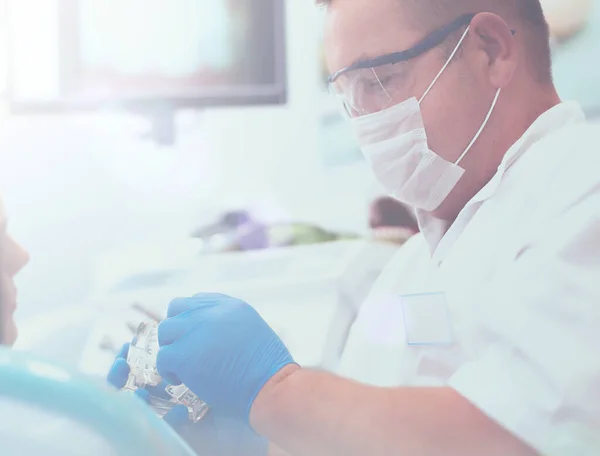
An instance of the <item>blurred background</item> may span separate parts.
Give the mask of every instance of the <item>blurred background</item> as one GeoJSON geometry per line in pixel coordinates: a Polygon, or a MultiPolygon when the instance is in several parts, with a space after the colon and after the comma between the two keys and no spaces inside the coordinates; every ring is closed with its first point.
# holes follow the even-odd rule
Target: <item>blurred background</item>
{"type": "MultiPolygon", "coordinates": [[[[159,312],[173,295],[214,290],[230,292],[264,304],[262,311],[290,345],[298,344],[309,364],[332,365],[342,349],[347,328],[360,301],[396,249],[417,230],[406,209],[382,197],[326,88],[321,33],[323,14],[311,1],[247,0],[4,0],[0,1],[0,189],[9,212],[11,233],[31,252],[31,264],[18,276],[20,338],[17,348],[33,350],[100,374],[139,312],[130,306],[136,302],[159,312]],[[293,289],[297,303],[280,303],[293,289]],[[308,331],[315,336],[311,347],[302,344],[308,331]]],[[[591,118],[600,114],[600,0],[543,0],[552,30],[556,82],[563,98],[579,100],[591,118]]]]}

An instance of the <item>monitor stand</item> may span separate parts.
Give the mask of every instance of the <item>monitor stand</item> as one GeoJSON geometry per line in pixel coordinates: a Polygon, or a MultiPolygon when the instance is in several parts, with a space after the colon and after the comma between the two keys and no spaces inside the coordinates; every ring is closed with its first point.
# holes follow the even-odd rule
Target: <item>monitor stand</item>
{"type": "Polygon", "coordinates": [[[176,111],[171,105],[161,104],[143,113],[144,116],[148,117],[151,123],[150,129],[144,136],[145,138],[150,139],[160,146],[167,147],[175,146],[177,130],[176,125],[176,111]]]}

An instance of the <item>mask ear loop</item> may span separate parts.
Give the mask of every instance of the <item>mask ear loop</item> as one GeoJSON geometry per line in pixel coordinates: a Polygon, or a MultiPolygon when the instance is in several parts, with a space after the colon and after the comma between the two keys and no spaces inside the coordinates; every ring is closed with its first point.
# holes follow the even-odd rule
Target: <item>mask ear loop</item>
{"type": "Polygon", "coordinates": [[[448,66],[452,61],[454,57],[460,48],[462,43],[466,37],[470,29],[470,24],[461,37],[458,43],[445,64],[422,96],[418,101],[419,105],[420,104],[433,87],[448,66]]]}
{"type": "Polygon", "coordinates": [[[501,92],[501,88],[498,88],[492,104],[490,109],[484,121],[476,134],[468,146],[455,163],[457,165],[459,164],[471,148],[475,143],[483,131],[487,124],[493,112],[501,92]]]}

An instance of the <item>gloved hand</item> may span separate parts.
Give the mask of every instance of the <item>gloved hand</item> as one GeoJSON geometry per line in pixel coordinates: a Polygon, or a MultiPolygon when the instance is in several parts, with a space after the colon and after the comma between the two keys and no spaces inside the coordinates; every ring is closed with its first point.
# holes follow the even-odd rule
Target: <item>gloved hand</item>
{"type": "Polygon", "coordinates": [[[286,366],[295,363],[283,342],[251,306],[240,300],[220,294],[210,294],[202,293],[190,298],[179,298],[172,301],[169,306],[167,319],[160,323],[158,328],[159,350],[157,362],[158,371],[163,378],[173,384],[183,383],[210,406],[219,415],[239,419],[248,424],[251,407],[256,397],[268,380],[286,366]]]}
{"type": "MultiPolygon", "coordinates": [[[[259,436],[244,422],[230,418],[217,416],[210,410],[204,418],[196,424],[189,421],[187,408],[183,406],[176,406],[163,417],[164,421],[171,425],[196,453],[203,456],[237,456],[241,455],[250,456],[266,456],[268,451],[268,444],[267,440],[259,436]]],[[[130,370],[126,360],[129,344],[124,344],[107,376],[108,382],[117,389],[122,389],[126,383],[130,370]]],[[[170,398],[164,388],[168,385],[164,382],[160,386],[137,390],[135,394],[147,403],[150,395],[167,399],[170,398]]]]}

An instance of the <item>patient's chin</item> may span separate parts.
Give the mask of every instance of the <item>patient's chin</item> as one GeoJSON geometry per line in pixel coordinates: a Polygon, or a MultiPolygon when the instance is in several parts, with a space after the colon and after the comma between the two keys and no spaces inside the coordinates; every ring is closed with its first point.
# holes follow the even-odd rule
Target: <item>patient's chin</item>
{"type": "Polygon", "coordinates": [[[12,346],[16,342],[18,335],[18,331],[15,323],[13,319],[9,317],[8,321],[5,322],[2,333],[2,344],[8,346],[12,346]]]}

